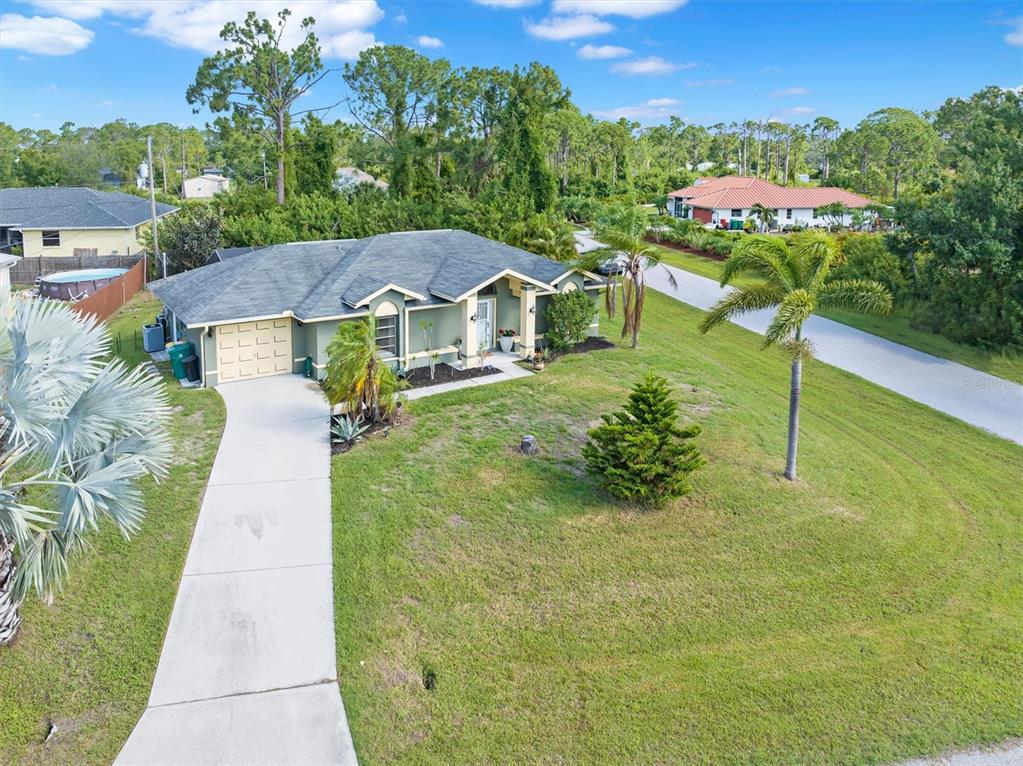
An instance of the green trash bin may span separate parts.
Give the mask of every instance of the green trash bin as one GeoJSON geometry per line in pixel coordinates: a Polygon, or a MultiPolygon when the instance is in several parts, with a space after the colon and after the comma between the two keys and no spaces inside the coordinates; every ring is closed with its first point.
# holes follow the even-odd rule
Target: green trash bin
{"type": "Polygon", "coordinates": [[[168,349],[168,353],[174,377],[180,380],[186,378],[186,373],[182,360],[186,357],[194,354],[194,347],[192,343],[188,341],[184,341],[171,345],[168,349]]]}
{"type": "Polygon", "coordinates": [[[729,226],[730,230],[742,230],[744,223],[741,219],[732,219],[729,226]]]}

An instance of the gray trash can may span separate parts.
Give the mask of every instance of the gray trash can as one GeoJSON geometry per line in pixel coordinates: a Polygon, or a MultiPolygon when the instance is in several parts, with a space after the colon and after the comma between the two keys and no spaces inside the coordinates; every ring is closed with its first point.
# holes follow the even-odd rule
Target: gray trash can
{"type": "Polygon", "coordinates": [[[184,369],[187,380],[191,382],[199,382],[200,378],[198,362],[198,358],[193,354],[183,358],[181,362],[184,369]]]}
{"type": "Polygon", "coordinates": [[[143,326],[143,347],[146,352],[151,353],[164,350],[165,341],[164,329],[161,324],[148,324],[143,326]]]}

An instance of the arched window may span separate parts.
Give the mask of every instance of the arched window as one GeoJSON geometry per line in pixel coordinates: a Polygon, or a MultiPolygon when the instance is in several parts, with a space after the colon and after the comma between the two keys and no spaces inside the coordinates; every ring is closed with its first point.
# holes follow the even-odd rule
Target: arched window
{"type": "Polygon", "coordinates": [[[397,323],[399,312],[395,304],[389,301],[383,301],[376,309],[374,313],[376,320],[376,346],[382,351],[391,356],[397,355],[397,323]]]}
{"type": "Polygon", "coordinates": [[[497,292],[496,288],[496,284],[492,282],[479,290],[477,294],[481,296],[485,296],[496,295],[497,292]]]}
{"type": "Polygon", "coordinates": [[[568,293],[574,291],[578,289],[577,284],[571,281],[566,281],[562,287],[562,293],[568,293]]]}

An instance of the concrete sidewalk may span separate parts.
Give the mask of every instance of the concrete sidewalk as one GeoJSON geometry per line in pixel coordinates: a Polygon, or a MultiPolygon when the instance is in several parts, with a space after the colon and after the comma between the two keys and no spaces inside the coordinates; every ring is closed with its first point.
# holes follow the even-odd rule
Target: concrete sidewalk
{"type": "MultiPolygon", "coordinates": [[[[804,333],[815,345],[818,359],[1016,443],[1023,444],[1023,386],[948,360],[933,356],[815,315],[804,324],[804,333]]],[[[714,281],[674,267],[658,266],[646,271],[647,285],[673,298],[704,310],[709,309],[732,288],[722,288],[714,281]],[[670,284],[666,269],[673,274],[678,284],[677,291],[670,284]]],[[[759,311],[736,318],[735,324],[761,334],[766,331],[772,316],[771,311],[759,311]]]]}
{"type": "Polygon", "coordinates": [[[284,375],[219,386],[227,407],[227,422],[195,530],[147,708],[116,761],[120,764],[357,764],[336,677],[332,582],[328,405],[316,386],[300,376],[284,375]]]}

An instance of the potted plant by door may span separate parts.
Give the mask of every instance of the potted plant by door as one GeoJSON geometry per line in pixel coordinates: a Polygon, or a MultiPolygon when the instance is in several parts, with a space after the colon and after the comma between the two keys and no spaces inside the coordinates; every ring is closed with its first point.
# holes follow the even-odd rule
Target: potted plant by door
{"type": "Polygon", "coordinates": [[[498,341],[502,352],[507,353],[511,352],[514,344],[514,338],[518,331],[511,329],[498,329],[498,341]]]}
{"type": "Polygon", "coordinates": [[[546,354],[544,350],[538,348],[533,352],[531,359],[533,369],[539,371],[544,369],[545,367],[546,354]]]}

